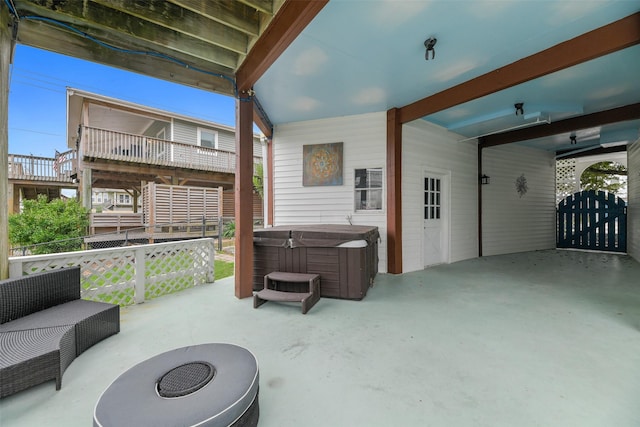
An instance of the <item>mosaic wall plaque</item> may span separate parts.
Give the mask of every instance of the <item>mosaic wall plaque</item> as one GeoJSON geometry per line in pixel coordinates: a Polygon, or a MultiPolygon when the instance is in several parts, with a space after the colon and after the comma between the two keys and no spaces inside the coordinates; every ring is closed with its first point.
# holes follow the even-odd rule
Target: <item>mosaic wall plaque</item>
{"type": "Polygon", "coordinates": [[[343,184],[343,142],[336,143],[307,145],[303,145],[303,186],[334,186],[343,184]]]}

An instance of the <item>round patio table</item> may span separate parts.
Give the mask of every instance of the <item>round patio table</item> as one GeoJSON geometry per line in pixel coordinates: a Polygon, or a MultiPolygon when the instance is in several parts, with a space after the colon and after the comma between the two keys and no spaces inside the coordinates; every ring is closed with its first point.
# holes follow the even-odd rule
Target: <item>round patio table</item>
{"type": "Polygon", "coordinates": [[[211,343],[179,348],[157,355],[134,366],[119,376],[101,395],[94,409],[93,426],[236,426],[256,426],[259,418],[258,393],[259,377],[257,361],[254,355],[246,349],[232,344],[211,343]]]}

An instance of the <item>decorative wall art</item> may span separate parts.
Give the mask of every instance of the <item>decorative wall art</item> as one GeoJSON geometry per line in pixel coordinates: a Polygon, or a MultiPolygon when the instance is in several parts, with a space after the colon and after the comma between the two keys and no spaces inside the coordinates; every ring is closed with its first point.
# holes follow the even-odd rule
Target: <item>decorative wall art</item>
{"type": "Polygon", "coordinates": [[[303,145],[303,186],[335,186],[343,184],[343,142],[335,143],[308,145],[303,145]]]}
{"type": "Polygon", "coordinates": [[[528,189],[527,181],[523,173],[521,176],[516,179],[515,184],[516,190],[520,197],[524,196],[527,193],[528,189]]]}

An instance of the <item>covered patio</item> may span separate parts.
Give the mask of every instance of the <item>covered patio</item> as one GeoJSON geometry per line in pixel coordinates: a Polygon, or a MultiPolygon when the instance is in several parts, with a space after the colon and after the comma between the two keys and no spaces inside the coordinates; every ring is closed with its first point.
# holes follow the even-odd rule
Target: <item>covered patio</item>
{"type": "Polygon", "coordinates": [[[122,309],[121,332],[89,349],[66,370],[61,391],[56,392],[52,381],[0,400],[0,418],[3,426],[90,426],[93,408],[103,390],[120,374],[140,361],[174,348],[209,342],[235,343],[253,351],[260,366],[260,426],[476,426],[638,426],[640,421],[637,397],[640,393],[640,290],[637,286],[640,265],[628,256],[588,252],[547,250],[472,259],[401,275],[380,274],[362,302],[322,298],[307,315],[301,315],[298,305],[268,303],[254,310],[250,299],[235,299],[233,277],[122,309]]]}

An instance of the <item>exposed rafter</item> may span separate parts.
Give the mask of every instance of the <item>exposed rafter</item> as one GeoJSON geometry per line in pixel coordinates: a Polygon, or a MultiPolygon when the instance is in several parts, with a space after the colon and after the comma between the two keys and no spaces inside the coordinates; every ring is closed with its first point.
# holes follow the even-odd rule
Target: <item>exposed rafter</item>
{"type": "Polygon", "coordinates": [[[249,0],[240,2],[235,0],[203,1],[197,0],[147,0],[143,2],[124,0],[63,1],[51,0],[12,0],[20,17],[18,41],[23,44],[183,84],[232,96],[236,95],[234,84],[236,71],[255,42],[273,18],[280,0],[249,0]]]}
{"type": "Polygon", "coordinates": [[[479,146],[483,148],[550,136],[608,124],[631,120],[640,119],[640,103],[584,115],[560,121],[545,125],[531,127],[487,136],[480,139],[479,146]]]}
{"type": "MultiPolygon", "coordinates": [[[[260,14],[256,12],[256,8],[252,8],[240,2],[235,1],[229,2],[212,1],[190,0],[167,0],[170,2],[208,18],[226,25],[231,28],[241,31],[250,36],[258,36],[260,27],[260,14]]],[[[267,12],[263,11],[271,15],[272,11],[267,12]]]]}
{"type": "MultiPolygon", "coordinates": [[[[247,54],[248,35],[243,32],[208,17],[163,0],[148,0],[144,3],[139,3],[128,0],[92,0],[97,4],[103,6],[104,10],[113,14],[116,19],[123,18],[128,15],[164,28],[174,33],[194,38],[213,45],[241,54],[247,54]]],[[[154,30],[153,25],[150,30],[154,30]]]]}
{"type": "Polygon", "coordinates": [[[569,40],[458,85],[400,108],[400,119],[403,124],[446,109],[534,79],[617,51],[640,43],[640,12],[632,15],[569,40]]]}

